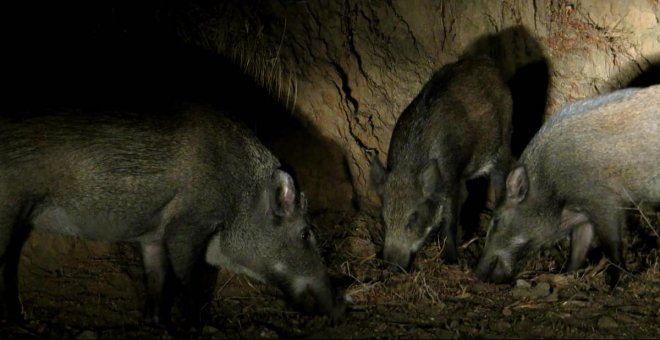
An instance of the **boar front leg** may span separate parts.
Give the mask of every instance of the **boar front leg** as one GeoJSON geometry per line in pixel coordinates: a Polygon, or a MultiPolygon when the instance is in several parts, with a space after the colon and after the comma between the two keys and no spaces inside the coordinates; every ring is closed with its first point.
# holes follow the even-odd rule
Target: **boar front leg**
{"type": "Polygon", "coordinates": [[[169,229],[166,239],[167,250],[173,271],[181,284],[183,289],[182,307],[185,320],[190,327],[200,327],[206,322],[209,307],[217,277],[217,268],[206,263],[204,259],[210,232],[206,233],[186,225],[169,229]]]}
{"type": "Polygon", "coordinates": [[[445,263],[454,264],[458,262],[458,249],[457,245],[458,233],[458,226],[461,207],[467,196],[467,190],[464,181],[459,181],[457,186],[451,190],[445,202],[444,213],[442,224],[442,231],[445,238],[444,257],[445,263]]]}
{"type": "Polygon", "coordinates": [[[162,240],[153,240],[155,241],[143,242],[141,246],[145,277],[146,296],[145,309],[145,319],[148,323],[163,324],[168,324],[170,320],[170,314],[172,302],[169,286],[171,280],[168,279],[170,268],[165,249],[162,240]]]}
{"type": "Polygon", "coordinates": [[[594,224],[584,209],[578,206],[568,207],[563,207],[559,226],[560,230],[570,233],[570,250],[568,266],[567,270],[570,272],[578,270],[583,264],[593,239],[594,235],[594,224]]]}
{"type": "Polygon", "coordinates": [[[584,262],[594,236],[594,230],[593,225],[589,222],[585,222],[574,227],[571,232],[570,243],[571,245],[569,259],[568,271],[575,271],[581,267],[584,262]]]}

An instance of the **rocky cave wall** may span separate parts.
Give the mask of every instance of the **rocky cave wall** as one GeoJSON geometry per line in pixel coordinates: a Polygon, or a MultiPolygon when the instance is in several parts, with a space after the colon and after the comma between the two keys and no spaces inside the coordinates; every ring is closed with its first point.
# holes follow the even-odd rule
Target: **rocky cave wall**
{"type": "Polygon", "coordinates": [[[302,138],[281,142],[281,155],[296,169],[304,189],[311,193],[314,207],[334,210],[373,209],[379,203],[369,186],[369,168],[365,152],[373,149],[385,161],[391,133],[397,118],[418,92],[433,72],[445,64],[467,55],[486,53],[495,58],[512,89],[514,100],[514,153],[519,154],[544,119],[563,103],[633,85],[647,85],[657,80],[660,57],[660,2],[656,0],[620,1],[616,0],[552,1],[524,0],[418,1],[295,1],[277,0],[253,2],[221,2],[199,1],[179,12],[180,25],[177,32],[183,40],[230,58],[258,83],[269,90],[306,129],[321,137],[327,147],[295,153],[290,150],[310,148],[302,138]]]}

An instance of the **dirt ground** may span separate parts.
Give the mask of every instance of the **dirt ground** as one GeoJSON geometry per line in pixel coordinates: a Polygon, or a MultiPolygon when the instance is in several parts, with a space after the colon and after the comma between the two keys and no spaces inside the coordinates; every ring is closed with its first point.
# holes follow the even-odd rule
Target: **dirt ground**
{"type": "MultiPolygon", "coordinates": [[[[287,306],[276,289],[253,281],[243,276],[221,271],[211,308],[212,318],[200,334],[174,328],[169,330],[143,324],[141,316],[143,294],[141,261],[138,252],[132,246],[74,240],[45,234],[33,234],[23,253],[20,272],[22,300],[28,320],[24,325],[0,325],[0,338],[70,338],[83,339],[142,338],[341,338],[660,338],[660,264],[658,250],[660,223],[660,214],[633,214],[626,238],[626,258],[629,271],[622,284],[623,289],[610,292],[604,271],[609,264],[606,259],[592,256],[590,265],[577,273],[561,274],[567,254],[566,245],[559,244],[532,255],[515,283],[506,286],[479,282],[473,273],[484,238],[464,237],[460,265],[443,265],[441,258],[442,241],[437,240],[426,246],[415,262],[415,270],[410,273],[393,273],[383,267],[376,255],[382,240],[379,221],[364,214],[351,215],[325,213],[312,216],[333,275],[344,278],[344,292],[349,303],[346,318],[333,325],[327,318],[302,316],[287,306]],[[53,244],[46,249],[39,244],[53,244]]],[[[479,234],[483,235],[489,215],[482,212],[479,234]]]]}

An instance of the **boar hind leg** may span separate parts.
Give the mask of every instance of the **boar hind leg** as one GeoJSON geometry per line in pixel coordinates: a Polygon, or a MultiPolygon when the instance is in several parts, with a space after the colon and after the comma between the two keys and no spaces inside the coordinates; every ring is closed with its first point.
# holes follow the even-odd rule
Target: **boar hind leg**
{"type": "Polygon", "coordinates": [[[169,323],[170,319],[170,313],[172,302],[169,285],[171,281],[168,278],[170,270],[165,248],[160,239],[159,241],[143,242],[141,246],[145,276],[146,297],[145,308],[145,319],[148,323],[163,324],[169,323]]]}
{"type": "Polygon", "coordinates": [[[183,290],[182,307],[185,320],[190,327],[199,327],[205,323],[208,316],[208,308],[213,295],[213,290],[217,277],[217,268],[208,265],[204,260],[208,238],[202,233],[195,234],[190,232],[191,227],[177,227],[170,229],[166,241],[168,253],[172,267],[174,273],[182,285],[183,290]]]}
{"type": "Polygon", "coordinates": [[[22,247],[28,236],[29,232],[29,228],[23,225],[15,226],[15,221],[11,218],[4,219],[0,218],[0,316],[0,320],[15,321],[23,321],[23,316],[22,307],[18,293],[18,264],[22,247]]]}

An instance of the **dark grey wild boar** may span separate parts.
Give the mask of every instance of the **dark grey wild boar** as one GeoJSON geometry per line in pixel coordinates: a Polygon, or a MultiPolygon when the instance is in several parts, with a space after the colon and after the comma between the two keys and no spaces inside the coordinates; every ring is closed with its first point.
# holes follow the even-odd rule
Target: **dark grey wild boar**
{"type": "Polygon", "coordinates": [[[445,238],[444,258],[448,263],[456,262],[458,257],[457,242],[457,226],[461,207],[467,197],[466,180],[489,174],[496,200],[501,199],[504,188],[504,180],[510,165],[510,148],[512,103],[510,91],[493,62],[485,58],[473,58],[446,65],[437,71],[398,119],[390,143],[386,170],[375,156],[371,155],[372,180],[382,200],[382,217],[385,225],[384,260],[401,269],[409,269],[415,255],[432,233],[440,228],[445,238]]]}
{"type": "Polygon", "coordinates": [[[477,268],[477,274],[481,279],[496,282],[507,282],[518,272],[521,260],[531,251],[570,235],[571,243],[568,270],[577,270],[582,264],[593,238],[598,237],[606,256],[614,263],[608,268],[613,286],[617,283],[620,274],[618,267],[624,267],[622,248],[621,230],[625,222],[625,208],[640,202],[652,203],[660,201],[660,85],[643,89],[627,89],[570,104],[548,120],[523,152],[519,164],[510,173],[506,182],[506,199],[496,212],[488,232],[485,248],[477,268]]]}
{"type": "Polygon", "coordinates": [[[0,319],[21,319],[22,315],[18,294],[17,266],[21,247],[31,229],[43,230],[86,239],[138,242],[141,246],[147,288],[146,317],[148,321],[164,323],[169,321],[169,272],[182,284],[189,321],[194,323],[201,308],[199,292],[206,291],[197,275],[205,263],[225,267],[278,286],[295,306],[306,312],[339,316],[342,311],[317,248],[315,237],[306,220],[306,203],[302,194],[298,194],[291,176],[279,169],[280,163],[252,134],[216,112],[203,107],[189,107],[163,115],[116,113],[83,114],[79,112],[57,113],[37,117],[0,120],[0,319]]]}

